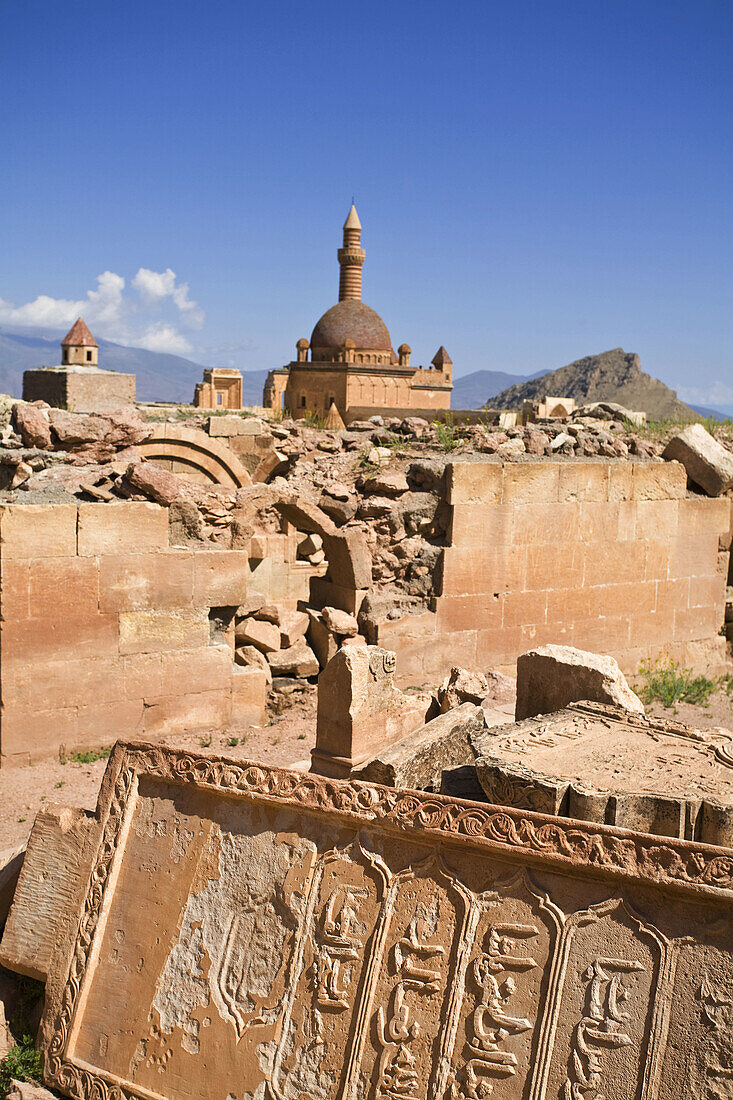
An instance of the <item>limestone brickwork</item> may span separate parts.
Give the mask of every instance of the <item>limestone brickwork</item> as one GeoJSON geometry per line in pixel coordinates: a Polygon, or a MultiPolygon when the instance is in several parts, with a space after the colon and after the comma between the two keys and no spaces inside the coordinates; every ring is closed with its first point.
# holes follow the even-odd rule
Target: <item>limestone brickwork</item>
{"type": "Polygon", "coordinates": [[[170,547],[168,509],[145,502],[72,504],[5,505],[0,508],[0,759],[2,765],[31,763],[66,752],[109,744],[119,737],[144,735],[153,737],[185,730],[245,725],[262,720],[266,688],[264,672],[234,666],[234,609],[243,602],[249,579],[248,555],[241,551],[170,547]]]}
{"type": "Polygon", "coordinates": [[[449,465],[447,495],[452,516],[433,610],[380,624],[373,642],[397,652],[400,683],[438,682],[453,665],[480,668],[514,666],[519,653],[552,642],[612,655],[626,672],[635,672],[642,660],[668,654],[709,673],[723,671],[725,640],[719,635],[723,623],[730,542],[731,502],[687,495],[685,470],[680,463],[580,461],[456,462],[449,465]]]}
{"type": "Polygon", "coordinates": [[[343,246],[337,251],[340,270],[339,301],[319,319],[309,341],[303,337],[296,342],[296,359],[282,369],[270,372],[264,388],[263,405],[275,410],[285,407],[296,420],[312,413],[324,419],[333,403],[341,416],[348,423],[351,407],[445,410],[449,408],[452,385],[452,359],[441,345],[428,368],[410,366],[411,349],[406,343],[394,352],[389,332],[381,317],[361,300],[362,274],[365,252],[361,245],[361,224],[353,204],[343,228],[343,246]]]}

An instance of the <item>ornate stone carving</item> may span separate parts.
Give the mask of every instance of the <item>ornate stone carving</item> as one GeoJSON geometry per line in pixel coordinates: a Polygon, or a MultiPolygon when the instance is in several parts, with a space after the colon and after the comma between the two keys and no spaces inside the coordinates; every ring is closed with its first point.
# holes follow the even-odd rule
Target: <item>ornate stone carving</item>
{"type": "Polygon", "coordinates": [[[733,978],[730,914],[733,853],[465,802],[355,783],[341,783],[252,764],[238,764],[150,746],[117,745],[110,760],[100,803],[102,836],[74,942],[61,946],[65,970],[51,979],[43,1030],[46,1081],[70,1095],[97,1100],[213,1095],[276,1100],[344,1098],[348,1100],[600,1100],[671,1100],[704,1081],[712,1097],[727,1096],[733,978]],[[697,1029],[694,1058],[681,1065],[677,1038],[687,1026],[697,1029]]]}

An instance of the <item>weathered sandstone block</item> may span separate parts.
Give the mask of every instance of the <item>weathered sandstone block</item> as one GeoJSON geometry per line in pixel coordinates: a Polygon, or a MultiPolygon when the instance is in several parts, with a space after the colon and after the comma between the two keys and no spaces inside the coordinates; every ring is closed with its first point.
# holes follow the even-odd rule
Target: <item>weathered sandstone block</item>
{"type": "Polygon", "coordinates": [[[181,1100],[207,1096],[360,1097],[468,1097],[488,1083],[511,1097],[553,1098],[602,1092],[610,1100],[677,1100],[681,1096],[725,1095],[733,972],[733,868],[726,850],[487,805],[357,783],[338,783],[254,764],[203,758],[149,745],[118,745],[110,760],[98,807],[102,839],[83,875],[89,885],[62,934],[48,984],[41,1039],[46,1084],[83,1099],[116,1093],[181,1100]]]}
{"type": "Polygon", "coordinates": [[[334,635],[346,637],[352,637],[358,634],[359,630],[358,623],[355,617],[344,611],[333,607],[327,606],[322,609],[321,615],[324,624],[334,635]]]}
{"type": "Polygon", "coordinates": [[[470,702],[465,702],[440,715],[400,740],[380,751],[367,762],[354,769],[351,777],[394,787],[413,788],[423,790],[440,790],[443,769],[454,768],[471,763],[474,759],[470,735],[484,729],[484,717],[482,709],[470,702]]]}
{"type": "Polygon", "coordinates": [[[517,660],[517,697],[515,715],[517,721],[539,714],[545,714],[559,710],[571,702],[587,700],[618,705],[633,713],[644,713],[643,703],[630,688],[616,661],[611,657],[590,653],[566,646],[546,645],[520,655],[517,660]]]}
{"type": "Polygon", "coordinates": [[[471,734],[478,777],[489,801],[648,832],[733,846],[733,733],[722,730],[701,731],[670,720],[652,719],[625,711],[622,707],[592,703],[575,703],[562,710],[471,734]]]}
{"type": "Polygon", "coordinates": [[[274,624],[263,620],[247,619],[237,624],[235,634],[237,645],[252,645],[264,653],[268,654],[279,650],[281,645],[280,628],[274,624]]]}
{"type": "Polygon", "coordinates": [[[109,503],[78,504],[78,554],[83,557],[109,554],[144,553],[167,549],[169,544],[168,511],[157,504],[135,501],[109,503]]]}
{"type": "Polygon", "coordinates": [[[394,685],[395,655],[376,646],[350,646],[339,650],[323,671],[319,679],[316,745],[312,752],[312,770],[328,775],[347,776],[355,766],[424,724],[425,706],[399,691],[394,685]]]}
{"type": "Polygon", "coordinates": [[[268,659],[273,676],[285,676],[308,677],[317,675],[320,668],[317,658],[302,636],[292,646],[268,654],[268,659]]]}
{"type": "Polygon", "coordinates": [[[713,437],[700,423],[690,425],[670,440],[663,453],[663,457],[670,460],[676,459],[682,463],[690,480],[700,487],[710,496],[718,496],[733,485],[733,454],[713,437]]]}

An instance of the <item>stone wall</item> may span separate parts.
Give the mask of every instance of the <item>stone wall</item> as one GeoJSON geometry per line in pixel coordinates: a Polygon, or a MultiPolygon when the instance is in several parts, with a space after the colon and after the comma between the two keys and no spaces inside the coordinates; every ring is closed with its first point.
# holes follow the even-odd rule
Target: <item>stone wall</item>
{"type": "Polygon", "coordinates": [[[131,374],[70,366],[34,369],[23,373],[23,399],[27,401],[42,400],[53,406],[77,412],[98,413],[109,413],[135,404],[136,393],[136,376],[131,374]]]}
{"type": "Polygon", "coordinates": [[[1,765],[30,763],[71,751],[113,743],[117,738],[144,735],[151,738],[187,730],[244,726],[263,721],[266,688],[264,672],[233,665],[233,613],[245,596],[249,572],[246,552],[169,547],[168,510],[143,502],[4,505],[0,510],[0,756],[1,765]]]}
{"type": "Polygon", "coordinates": [[[726,643],[719,633],[723,624],[730,540],[730,504],[729,500],[687,496],[685,469],[678,463],[584,461],[533,461],[506,463],[498,461],[454,463],[447,470],[447,500],[451,508],[451,524],[432,611],[379,625],[375,642],[397,652],[400,683],[438,682],[454,664],[469,667],[513,666],[519,653],[544,643],[560,643],[613,655],[627,673],[637,670],[641,661],[666,654],[709,673],[721,672],[726,643]]]}

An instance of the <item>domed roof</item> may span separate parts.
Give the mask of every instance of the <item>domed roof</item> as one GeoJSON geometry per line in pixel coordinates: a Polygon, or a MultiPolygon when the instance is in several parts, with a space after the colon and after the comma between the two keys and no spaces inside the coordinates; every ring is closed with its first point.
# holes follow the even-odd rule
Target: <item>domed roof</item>
{"type": "Polygon", "coordinates": [[[342,348],[346,339],[353,340],[357,349],[391,351],[391,339],[388,329],[379,315],[362,301],[354,299],[346,299],[331,307],[318,321],[313,331],[310,342],[312,348],[342,348]]]}

